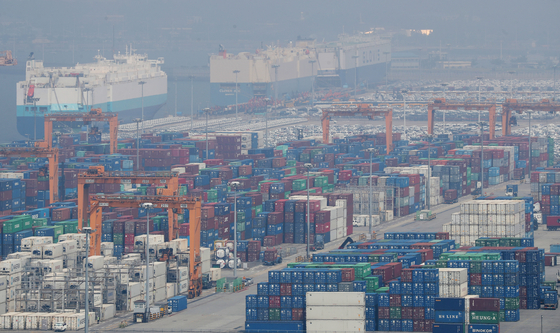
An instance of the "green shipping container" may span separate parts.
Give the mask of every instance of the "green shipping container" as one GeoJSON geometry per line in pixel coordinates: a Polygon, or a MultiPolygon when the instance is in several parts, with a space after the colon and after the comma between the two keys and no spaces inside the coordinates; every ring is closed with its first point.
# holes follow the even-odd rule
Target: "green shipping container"
{"type": "Polygon", "coordinates": [[[505,298],[505,310],[515,310],[519,309],[520,303],[520,302],[519,298],[505,298]]]}
{"type": "Polygon", "coordinates": [[[500,321],[500,316],[499,312],[485,311],[471,311],[470,314],[470,323],[475,324],[475,323],[484,324],[498,324],[500,321]]]}
{"type": "Polygon", "coordinates": [[[269,321],[280,321],[280,309],[276,308],[273,308],[269,309],[269,321]]]}
{"type": "Polygon", "coordinates": [[[113,243],[116,245],[124,245],[124,234],[116,233],[114,234],[113,235],[113,243]]]}
{"type": "Polygon", "coordinates": [[[390,307],[390,319],[401,319],[401,308],[399,307],[390,307]]]}
{"type": "Polygon", "coordinates": [[[33,219],[33,226],[36,227],[43,227],[48,226],[48,220],[45,218],[35,218],[37,219],[33,219]]]}
{"type": "Polygon", "coordinates": [[[22,231],[22,224],[20,220],[14,219],[15,220],[10,220],[3,223],[3,233],[5,234],[9,233],[13,233],[17,232],[22,231]]]}
{"type": "Polygon", "coordinates": [[[369,276],[365,278],[366,283],[367,291],[371,293],[378,289],[379,289],[379,277],[369,276]]]}

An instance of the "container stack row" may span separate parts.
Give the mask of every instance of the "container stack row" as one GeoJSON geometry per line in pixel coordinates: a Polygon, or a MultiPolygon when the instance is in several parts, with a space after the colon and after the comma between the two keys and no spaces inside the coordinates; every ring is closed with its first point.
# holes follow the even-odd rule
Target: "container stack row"
{"type": "Polygon", "coordinates": [[[445,232],[449,232],[451,239],[455,240],[457,244],[466,245],[474,245],[476,240],[481,237],[524,237],[526,228],[526,208],[524,200],[473,200],[461,204],[461,211],[452,214],[452,222],[443,225],[445,232]]]}

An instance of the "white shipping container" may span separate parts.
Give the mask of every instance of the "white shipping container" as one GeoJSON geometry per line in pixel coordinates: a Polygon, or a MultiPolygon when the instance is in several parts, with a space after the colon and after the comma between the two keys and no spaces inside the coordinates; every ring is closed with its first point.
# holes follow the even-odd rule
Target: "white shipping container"
{"type": "Polygon", "coordinates": [[[110,319],[114,317],[116,313],[116,305],[114,304],[103,304],[101,307],[101,315],[100,320],[103,321],[110,319]]]}
{"type": "Polygon", "coordinates": [[[175,296],[176,296],[177,292],[176,293],[177,285],[176,283],[167,283],[166,286],[166,294],[167,299],[171,298],[175,296]]]}
{"type": "Polygon", "coordinates": [[[365,292],[339,292],[335,293],[327,292],[306,292],[306,306],[365,306],[365,292]]]}
{"type": "Polygon", "coordinates": [[[94,293],[93,295],[94,307],[100,307],[103,303],[103,294],[101,293],[94,293]]]}
{"type": "Polygon", "coordinates": [[[154,294],[155,296],[155,302],[158,302],[166,299],[167,297],[167,290],[164,284],[164,287],[157,289],[156,289],[154,294]]]}
{"type": "Polygon", "coordinates": [[[63,254],[63,246],[60,244],[47,244],[43,246],[43,259],[56,259],[62,256],[63,254]]]}
{"type": "Polygon", "coordinates": [[[154,276],[165,276],[167,271],[167,264],[164,262],[154,262],[153,264],[154,272],[154,276]]]}
{"type": "Polygon", "coordinates": [[[11,329],[12,327],[12,317],[18,314],[14,312],[10,312],[0,315],[0,324],[2,329],[11,329]]]}
{"type": "Polygon", "coordinates": [[[27,313],[25,326],[27,330],[34,329],[38,329],[39,327],[39,318],[40,314],[38,313],[27,313]]]}
{"type": "Polygon", "coordinates": [[[210,261],[211,257],[210,256],[210,248],[202,247],[200,248],[201,256],[201,260],[202,262],[206,261],[210,261]]]}
{"type": "Polygon", "coordinates": [[[322,332],[320,333],[349,332],[365,332],[365,320],[306,320],[306,332],[309,333],[322,332]]]}
{"type": "MultiPolygon", "coordinates": [[[[221,277],[221,269],[219,268],[211,268],[210,271],[210,280],[212,281],[216,281],[220,279],[221,277]]],[[[187,279],[188,277],[188,271],[187,273],[187,279]]]]}
{"type": "MultiPolygon", "coordinates": [[[[65,240],[67,241],[59,242],[57,243],[60,244],[61,244],[63,248],[63,254],[67,255],[77,253],[79,249],[78,248],[78,241],[76,240],[65,240]]],[[[111,244],[111,249],[112,249],[112,245],[111,244]]],[[[112,242],[110,243],[113,244],[112,242]]],[[[103,245],[102,248],[103,250],[103,245]]]]}
{"type": "Polygon", "coordinates": [[[169,242],[172,244],[177,244],[173,246],[176,248],[177,248],[178,252],[186,252],[188,249],[188,240],[186,239],[176,239],[169,242]]]}
{"type": "Polygon", "coordinates": [[[365,306],[306,306],[306,320],[324,320],[326,319],[331,320],[337,319],[338,320],[360,320],[365,319],[365,306]]]}
{"type": "Polygon", "coordinates": [[[52,328],[53,323],[54,313],[38,313],[37,320],[38,321],[37,325],[38,325],[37,329],[43,330],[43,329],[47,330],[51,330],[52,328]]]}
{"type": "Polygon", "coordinates": [[[189,286],[189,281],[187,280],[183,281],[180,281],[177,285],[177,293],[180,294],[184,294],[188,292],[189,286]]]}
{"type": "Polygon", "coordinates": [[[12,274],[22,272],[23,270],[22,260],[20,259],[8,259],[10,260],[6,260],[0,261],[0,273],[5,274],[12,274]]]}
{"type": "Polygon", "coordinates": [[[142,290],[142,285],[144,285],[140,282],[129,282],[127,290],[128,298],[131,299],[140,295],[142,290]]]}
{"type": "Polygon", "coordinates": [[[17,314],[12,317],[12,329],[17,330],[25,330],[25,328],[27,313],[23,312],[18,312],[17,314]]]}
{"type": "Polygon", "coordinates": [[[202,274],[205,274],[210,272],[211,267],[211,263],[208,259],[208,261],[203,261],[201,266],[202,270],[202,274]]]}
{"type": "MultiPolygon", "coordinates": [[[[8,287],[8,276],[4,275],[0,275],[0,290],[6,290],[8,287]]],[[[1,297],[0,300],[1,301],[2,301],[1,297]]]]}
{"type": "Polygon", "coordinates": [[[164,288],[166,284],[167,280],[167,277],[164,275],[160,276],[156,276],[154,279],[155,283],[154,284],[154,289],[164,288]]]}
{"type": "Polygon", "coordinates": [[[22,279],[22,273],[15,273],[13,274],[7,275],[8,279],[8,287],[11,288],[18,287],[21,285],[22,279]]]}
{"type": "Polygon", "coordinates": [[[45,237],[31,236],[33,237],[28,237],[21,240],[21,250],[24,251],[31,251],[34,244],[35,245],[52,244],[53,242],[52,237],[45,237]]]}
{"type": "MultiPolygon", "coordinates": [[[[103,268],[104,261],[104,257],[102,256],[89,256],[88,258],[88,262],[89,270],[98,270],[103,268]]],[[[85,265],[85,259],[84,261],[84,267],[85,265]]]]}

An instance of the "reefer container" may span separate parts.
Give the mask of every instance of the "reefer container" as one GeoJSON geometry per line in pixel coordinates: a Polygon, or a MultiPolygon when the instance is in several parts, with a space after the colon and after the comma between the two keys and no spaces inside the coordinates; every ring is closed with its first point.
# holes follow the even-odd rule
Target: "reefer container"
{"type": "MultiPolygon", "coordinates": [[[[344,332],[342,331],[351,332],[365,332],[365,320],[306,320],[306,329],[308,333],[315,332],[319,333],[320,332],[344,332]]],[[[336,292],[331,294],[337,294],[336,292]]]]}
{"type": "Polygon", "coordinates": [[[338,292],[334,293],[330,292],[306,292],[306,306],[352,306],[365,305],[365,292],[338,292]]]}
{"type": "Polygon", "coordinates": [[[361,320],[365,319],[365,305],[361,306],[306,306],[306,320],[332,320],[336,319],[341,320],[361,320]]]}

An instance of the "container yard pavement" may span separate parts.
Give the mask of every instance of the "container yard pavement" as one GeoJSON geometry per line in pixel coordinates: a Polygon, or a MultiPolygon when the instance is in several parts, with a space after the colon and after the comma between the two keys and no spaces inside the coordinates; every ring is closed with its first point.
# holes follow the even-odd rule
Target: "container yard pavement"
{"type": "MultiPolygon", "coordinates": [[[[256,294],[256,283],[267,281],[267,271],[284,268],[288,262],[294,261],[296,256],[304,254],[305,244],[292,244],[299,250],[298,254],[285,258],[283,264],[269,267],[257,266],[248,270],[238,270],[238,276],[251,276],[254,280],[254,284],[239,292],[231,294],[217,293],[207,289],[200,298],[189,300],[188,309],[184,311],[148,324],[132,324],[123,330],[128,331],[161,332],[231,332],[243,330],[245,319],[245,295],[256,294]]],[[[381,238],[384,232],[410,231],[415,232],[434,232],[441,231],[443,224],[451,221],[451,214],[457,211],[461,202],[471,200],[473,196],[468,196],[461,199],[458,204],[436,206],[433,211],[438,215],[435,220],[422,222],[414,221],[411,215],[382,224],[373,228],[381,238]]],[[[541,314],[543,318],[543,332],[560,332],[560,310],[555,311],[545,310],[521,310],[521,320],[517,322],[507,322],[501,323],[501,333],[528,332],[540,332],[541,314]]],[[[546,231],[541,228],[535,232],[535,245],[548,251],[551,243],[557,241],[560,233],[546,231]]],[[[92,326],[90,330],[94,332],[111,331],[118,330],[118,324],[123,320],[127,320],[131,324],[132,314],[128,313],[108,323],[92,326]]],[[[507,184],[519,184],[519,181],[511,181],[490,188],[484,191],[498,195],[504,193],[507,184]]],[[[556,278],[557,267],[546,267],[546,279],[550,281],[556,278]]],[[[324,252],[327,252],[337,248],[344,241],[342,239],[326,244],[324,252]]],[[[530,195],[530,184],[522,184],[519,188],[519,196],[530,195]]],[[[368,227],[355,228],[354,236],[368,231],[368,227]]],[[[233,273],[223,269],[223,276],[229,276],[233,273]]]]}

